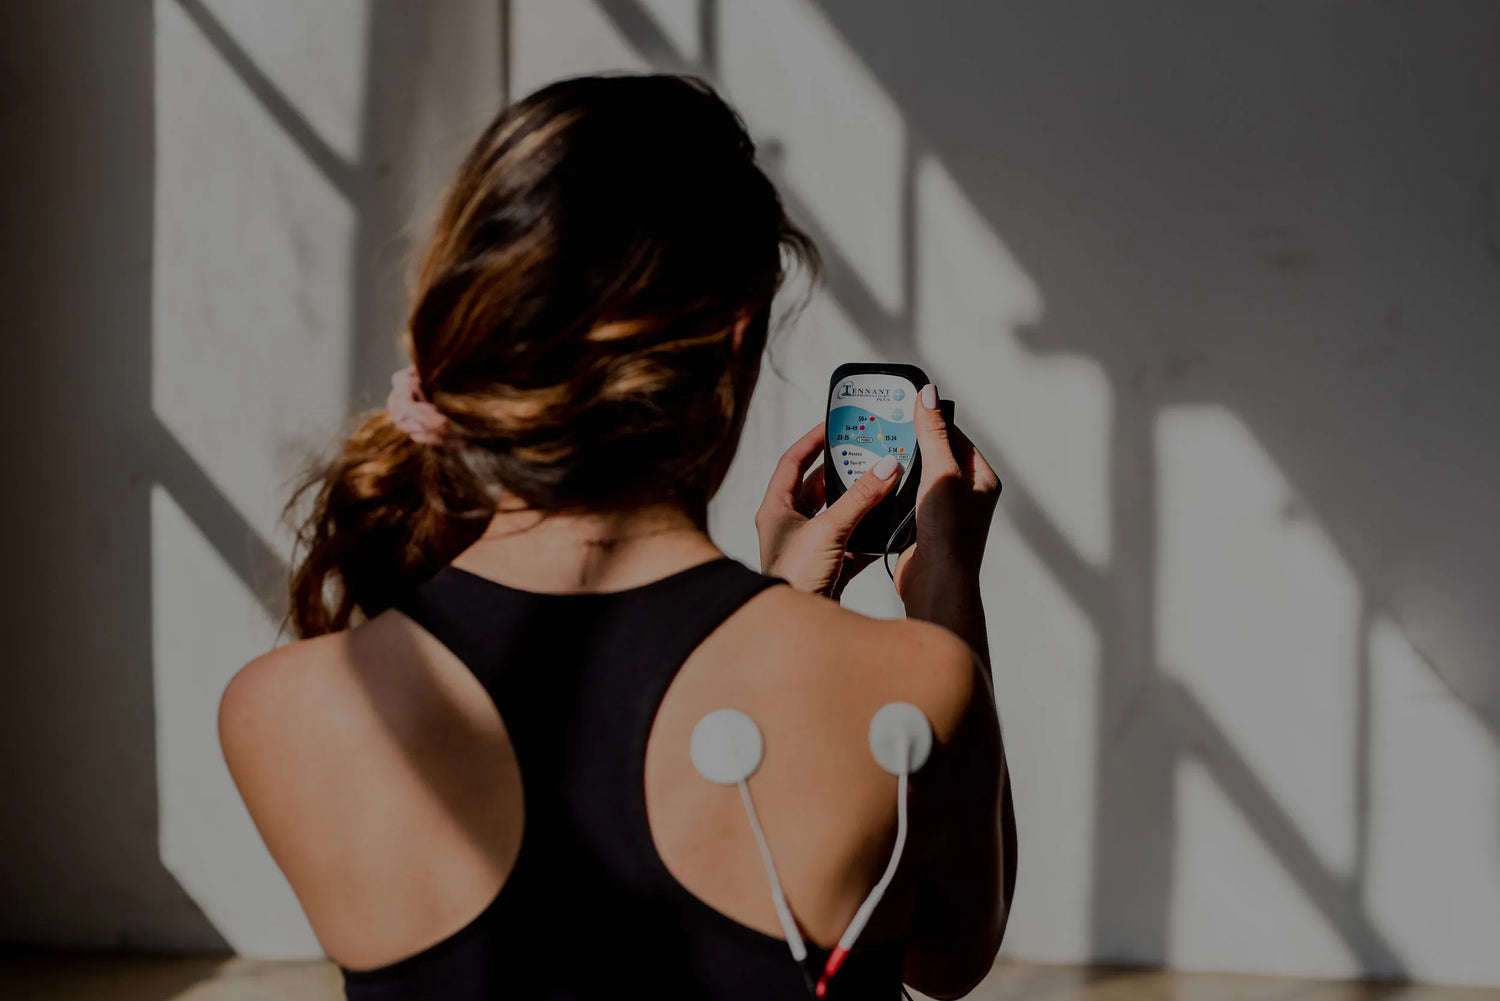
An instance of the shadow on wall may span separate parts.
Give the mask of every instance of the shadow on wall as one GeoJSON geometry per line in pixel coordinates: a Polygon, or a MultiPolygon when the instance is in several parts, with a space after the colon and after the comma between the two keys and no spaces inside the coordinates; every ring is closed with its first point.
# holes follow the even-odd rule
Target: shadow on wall
{"type": "Polygon", "coordinates": [[[348,415],[380,398],[397,357],[408,223],[443,173],[494,111],[498,55],[494,3],[329,5],[274,18],[219,0],[133,0],[116,4],[65,3],[3,7],[0,124],[26,154],[0,165],[6,209],[4,275],[15,328],[3,341],[8,379],[4,417],[17,434],[11,460],[18,482],[4,494],[14,575],[2,605],[10,647],[0,689],[0,756],[6,762],[0,830],[0,942],[302,957],[319,953],[303,916],[245,815],[218,753],[214,709],[230,673],[274,642],[286,574],[275,526],[290,476],[348,415]],[[288,94],[288,73],[306,90],[288,94]]]}
{"type": "Polygon", "coordinates": [[[319,950],[302,912],[257,836],[222,764],[213,723],[219,697],[235,669],[273,645],[283,612],[286,575],[281,510],[310,456],[324,455],[356,413],[381,401],[397,363],[411,225],[429,212],[434,189],[496,109],[499,45],[495,3],[483,0],[427,5],[387,2],[276,8],[203,0],[157,0],[158,140],[152,390],[158,487],[153,499],[153,594],[159,607],[155,667],[162,739],[162,856],[194,896],[211,906],[215,924],[237,952],[256,956],[317,955],[319,950]]]}
{"type": "MultiPolygon", "coordinates": [[[[1486,518],[1500,478],[1492,334],[1500,311],[1500,152],[1499,9],[1484,5],[1377,9],[1364,4],[1139,11],[1118,6],[762,0],[751,3],[534,0],[517,10],[595,9],[643,62],[716,76],[775,155],[777,175],[830,257],[834,311],[880,353],[922,362],[1007,482],[985,582],[997,648],[1030,665],[1001,680],[1012,744],[1032,754],[1017,775],[1023,827],[1019,944],[1031,955],[1317,972],[1354,971],[1491,982],[1497,887],[1466,864],[1492,858],[1497,801],[1499,539],[1486,518]],[[1314,928],[1266,929],[1283,912],[1258,884],[1279,878],[1310,905],[1314,928]],[[1223,852],[1266,855],[1264,866],[1218,875],[1223,852]],[[873,177],[890,188],[873,200],[853,178],[873,177]],[[1068,821],[1028,837],[1028,816],[1068,821]]],[[[350,149],[336,147],[219,16],[248,9],[197,0],[159,1],[159,18],[218,62],[343,208],[338,218],[277,220],[298,300],[247,329],[191,298],[199,287],[265,297],[217,248],[256,245],[255,218],[231,239],[204,240],[194,213],[242,175],[156,160],[151,3],[3,5],[0,124],[29,155],[3,163],[5,276],[18,331],[0,341],[12,385],[3,400],[19,483],[4,496],[16,575],[3,603],[14,668],[0,677],[0,745],[5,771],[0,939],[212,950],[293,948],[249,901],[206,824],[247,836],[224,777],[191,770],[213,759],[212,708],[228,672],[261,649],[283,570],[270,527],[285,485],[275,453],[302,423],[324,432],[350,408],[377,399],[393,362],[408,189],[427,166],[420,89],[455,35],[419,30],[412,6],[371,3],[357,41],[363,72],[350,149]],[[260,616],[244,630],[203,610],[218,573],[260,616]],[[206,422],[267,385],[320,411],[251,400],[246,431],[206,422]],[[182,363],[189,346],[249,367],[237,380],[182,363]],[[275,340],[287,330],[337,330],[339,338],[275,340]],[[328,253],[297,237],[299,225],[340,247],[328,253]],[[171,632],[208,615],[216,634],[171,632]],[[164,167],[175,207],[160,214],[164,167]]],[[[447,121],[452,149],[469,141],[483,120],[447,121]]]]}
{"type": "Polygon", "coordinates": [[[6,640],[5,670],[0,673],[0,801],[0,940],[225,952],[227,943],[160,860],[155,710],[153,700],[150,508],[151,474],[140,444],[151,437],[150,397],[153,209],[153,23],[150,3],[7,4],[0,8],[0,122],[11,154],[0,165],[4,226],[1,276],[10,315],[3,343],[10,474],[3,498],[9,577],[0,606],[6,640]]]}
{"type": "MultiPolygon", "coordinates": [[[[1500,400],[1490,384],[1500,356],[1500,216],[1494,199],[1500,168],[1500,9],[1485,5],[1409,8],[1348,4],[1141,9],[1119,5],[908,4],[847,0],[749,5],[596,0],[595,6],[640,59],[663,70],[700,72],[721,82],[775,158],[779,180],[829,256],[835,305],[882,355],[918,360],[959,404],[959,417],[1006,480],[1004,507],[1021,547],[1005,555],[1043,567],[1094,641],[1092,764],[1074,783],[1095,790],[1080,819],[1093,825],[1084,950],[1092,959],[1495,982],[1486,942],[1500,926],[1489,833],[1497,829],[1500,541],[1489,522],[1500,487],[1500,400]],[[1277,930],[1259,882],[1281,881],[1318,916],[1277,930]],[[839,192],[887,169],[900,178],[890,197],[842,211],[839,192]],[[1270,881],[1219,872],[1209,844],[1266,858],[1270,881]],[[890,207],[901,255],[885,262],[860,227],[890,207]],[[868,156],[817,159],[863,129],[868,156]],[[984,231],[944,245],[931,228],[975,229],[984,231]],[[868,80],[830,98],[838,73],[868,80]],[[934,222],[939,192],[962,210],[934,222]],[[1068,467],[1096,449],[1099,473],[1068,467]],[[1030,407],[1007,407],[1005,394],[1032,395],[1030,407]],[[823,79],[806,64],[842,65],[823,79]]],[[[1023,817],[1060,766],[1034,758],[1017,777],[1023,817]]],[[[1044,855],[1068,830],[1025,832],[1021,854],[1044,855]]],[[[994,628],[996,648],[1033,636],[994,628]]],[[[992,606],[1006,569],[985,576],[992,606]]]]}
{"type": "MultiPolygon", "coordinates": [[[[1172,922],[1171,835],[1183,832],[1173,771],[1186,754],[1204,769],[1366,973],[1476,977],[1483,942],[1496,931],[1494,869],[1464,873],[1492,851],[1435,863],[1457,896],[1472,875],[1490,902],[1474,912],[1391,890],[1390,868],[1420,870],[1440,848],[1411,839],[1411,858],[1393,850],[1391,827],[1466,825],[1462,813],[1423,816],[1424,798],[1383,788],[1371,770],[1391,757],[1395,647],[1393,621],[1488,735],[1489,782],[1500,731],[1499,537],[1489,526],[1500,485],[1500,403],[1491,382],[1500,354],[1500,255],[1493,195],[1500,158],[1500,10],[1491,5],[1416,8],[1345,3],[1227,8],[1175,3],[1147,14],[1121,5],[981,5],[947,1],[923,8],[826,0],[820,5],[944,162],[976,211],[1008,242],[1047,295],[1048,315],[1023,337],[1035,353],[1081,355],[1101,362],[1112,387],[1109,559],[1086,575],[1034,517],[1018,523],[1097,627],[1101,643],[1092,914],[1092,947],[1101,958],[1161,958],[1193,930],[1172,922]],[[1269,510],[1302,537],[1277,568],[1296,603],[1263,618],[1234,580],[1262,572],[1268,532],[1207,555],[1215,540],[1269,510]],[[1319,809],[1285,777],[1333,760],[1343,767],[1322,783],[1353,828],[1319,824],[1319,809]],[[1448,955],[1408,934],[1420,920],[1455,921],[1469,956],[1448,955]],[[1290,482],[1250,502],[1266,478],[1233,480],[1237,448],[1290,482]]],[[[1437,771],[1423,782],[1467,784],[1434,746],[1415,746],[1412,756],[1437,771]]],[[[1254,893],[1223,884],[1222,921],[1254,893]]],[[[1495,811],[1495,786],[1469,790],[1495,811]]]]}

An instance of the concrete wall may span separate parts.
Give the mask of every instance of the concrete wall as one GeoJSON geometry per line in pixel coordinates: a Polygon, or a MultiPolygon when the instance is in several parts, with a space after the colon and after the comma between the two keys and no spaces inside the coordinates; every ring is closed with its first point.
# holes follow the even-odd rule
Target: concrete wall
{"type": "MultiPolygon", "coordinates": [[[[770,153],[783,187],[833,260],[831,286],[771,356],[786,378],[765,377],[740,459],[715,514],[722,542],[752,556],[751,516],[776,455],[819,417],[827,374],[841,360],[884,357],[921,363],[1007,484],[984,573],[997,685],[1014,771],[1023,861],[1006,953],[1033,959],[1167,962],[1182,967],[1323,975],[1398,974],[1449,982],[1500,984],[1500,631],[1500,538],[1489,525],[1500,493],[1500,403],[1491,387],[1500,344],[1500,8],[1489,4],[902,3],[897,0],[516,0],[511,83],[518,94],[570,72],[653,66],[706,73],[719,81],[770,153]]],[[[850,588],[848,602],[878,615],[897,614],[884,576],[875,569],[850,588]]]]}
{"type": "Polygon", "coordinates": [[[487,0],[420,2],[209,0],[50,2],[0,6],[0,114],[9,153],[0,166],[5,201],[6,419],[18,455],[4,500],[8,525],[5,671],[0,678],[0,847],[0,941],[233,951],[265,956],[317,954],[317,944],[238,800],[216,744],[215,705],[232,672],[276,642],[289,535],[277,521],[294,476],[338,435],[349,412],[382,401],[396,359],[409,241],[462,152],[500,105],[501,7],[487,0]]]}
{"type": "MultiPolygon", "coordinates": [[[[1041,960],[1115,959],[1276,973],[1399,974],[1443,982],[1500,984],[1500,629],[1500,544],[1489,523],[1500,483],[1500,404],[1491,389],[1500,306],[1500,10],[1493,4],[981,4],[944,0],[512,0],[508,84],[517,94],[569,72],[659,66],[711,75],[743,112],[795,208],[831,257],[832,279],[796,327],[777,335],[741,453],[713,515],[720,544],[753,562],[752,515],[775,457],[820,416],[827,371],[844,359],[885,357],[923,364],[1006,481],[984,575],[997,682],[1020,812],[1022,869],[1006,953],[1041,960]]],[[[409,222],[495,105],[503,24],[497,3],[162,1],[0,7],[0,128],[27,155],[2,162],[5,277],[16,326],[3,339],[18,488],[6,491],[11,579],[1,697],[0,938],[307,954],[316,948],[234,796],[213,742],[212,708],[229,672],[274,641],[275,587],[287,541],[274,522],[288,480],[352,409],[376,400],[392,363],[409,222]]],[[[900,610],[875,568],[849,588],[848,603],[881,616],[900,610]]]]}

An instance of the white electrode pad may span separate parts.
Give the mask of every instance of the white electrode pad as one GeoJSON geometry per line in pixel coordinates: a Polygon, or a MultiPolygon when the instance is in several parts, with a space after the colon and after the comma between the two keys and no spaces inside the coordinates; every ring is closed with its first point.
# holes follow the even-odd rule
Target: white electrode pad
{"type": "Polygon", "coordinates": [[[690,743],[690,757],[695,767],[705,778],[722,785],[735,785],[745,781],[755,773],[763,757],[764,743],[759,727],[748,715],[736,709],[722,708],[706,714],[694,727],[690,743]]]}
{"type": "Polygon", "coordinates": [[[894,775],[915,773],[923,767],[930,754],[932,743],[931,726],[924,713],[915,705],[905,702],[893,702],[885,705],[872,718],[869,731],[869,743],[872,754],[883,769],[894,775]]]}
{"type": "Polygon", "coordinates": [[[918,388],[906,377],[883,373],[857,373],[839,380],[832,389],[826,426],[826,434],[831,460],[842,484],[847,488],[880,459],[888,455],[897,459],[903,478],[916,454],[917,444],[914,419],[918,388]]]}

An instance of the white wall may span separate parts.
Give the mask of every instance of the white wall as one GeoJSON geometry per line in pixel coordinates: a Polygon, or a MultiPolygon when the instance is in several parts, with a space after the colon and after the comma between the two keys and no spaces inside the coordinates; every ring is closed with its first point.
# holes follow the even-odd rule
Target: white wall
{"type": "MultiPolygon", "coordinates": [[[[512,0],[509,83],[516,94],[573,71],[660,66],[710,74],[744,113],[799,216],[815,230],[833,266],[829,287],[773,347],[740,455],[713,513],[720,544],[754,562],[752,515],[775,457],[820,417],[827,373],[842,360],[885,357],[922,363],[1006,481],[984,574],[991,638],[1021,826],[1021,875],[1006,953],[1031,959],[1164,961],[1182,967],[1313,974],[1398,973],[1443,982],[1500,984],[1500,632],[1500,544],[1488,523],[1500,477],[1500,406],[1491,390],[1500,289],[1500,8],[1484,4],[1076,5],[823,0],[512,0]]],[[[377,401],[394,360],[407,243],[447,170],[497,106],[499,4],[275,0],[0,4],[0,128],[24,156],[0,160],[6,293],[16,324],[3,340],[16,486],[5,492],[9,565],[0,696],[0,939],[313,954],[316,946],[236,799],[213,740],[213,707],[229,673],[275,640],[276,589],[287,541],[275,521],[289,479],[353,409],[377,401]]],[[[883,574],[874,568],[850,588],[847,602],[879,616],[900,614],[883,574]]]]}
{"type": "Polygon", "coordinates": [[[294,477],[341,432],[348,412],[381,402],[396,361],[409,243],[466,146],[500,106],[501,8],[488,0],[450,0],[446,3],[265,0],[82,1],[3,6],[0,111],[12,156],[4,157],[6,296],[20,314],[6,339],[6,414],[21,451],[6,510],[12,533],[0,734],[5,763],[0,834],[0,939],[40,943],[237,951],[260,956],[316,956],[318,946],[238,799],[216,745],[216,702],[232,671],[276,642],[289,535],[277,519],[294,477]]]}
{"type": "MultiPolygon", "coordinates": [[[[923,364],[1007,484],[983,580],[1020,822],[1021,873],[1006,953],[1032,959],[1166,962],[1180,967],[1320,975],[1397,974],[1444,982],[1500,984],[1500,632],[1500,538],[1490,524],[1500,491],[1500,404],[1491,388],[1500,346],[1500,8],[1483,4],[979,4],[948,0],[515,0],[512,81],[519,94],[559,75],[615,67],[689,68],[715,77],[772,154],[782,186],[835,262],[829,290],[773,355],[790,381],[764,377],[744,449],[715,515],[723,543],[753,556],[750,518],[774,457],[819,417],[827,373],[842,360],[884,357],[923,364]]],[[[874,569],[849,590],[850,605],[895,615],[886,579],[874,569]]]]}

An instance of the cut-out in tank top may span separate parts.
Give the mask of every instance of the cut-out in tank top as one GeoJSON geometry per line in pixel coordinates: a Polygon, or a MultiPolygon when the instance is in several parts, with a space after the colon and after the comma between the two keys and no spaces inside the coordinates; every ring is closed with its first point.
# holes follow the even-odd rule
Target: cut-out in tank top
{"type": "MultiPolygon", "coordinates": [[[[524,791],[524,833],[515,866],[497,896],[463,928],[413,955],[379,968],[343,971],[347,1001],[548,1001],[629,998],[771,1001],[809,998],[807,984],[784,939],[752,929],[696,898],[668,871],[651,838],[645,801],[644,764],[649,734],[665,692],[688,655],[722,622],[761,590],[785,580],[757,572],[731,557],[720,557],[631,589],[611,592],[545,593],[516,589],[449,565],[410,591],[395,606],[443,643],[473,672],[497,707],[516,752],[524,791]]],[[[858,943],[829,987],[828,999],[900,999],[904,941],[858,943]]],[[[828,952],[809,943],[809,969],[820,970],[828,952]]]]}

